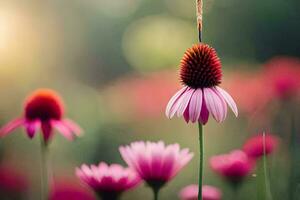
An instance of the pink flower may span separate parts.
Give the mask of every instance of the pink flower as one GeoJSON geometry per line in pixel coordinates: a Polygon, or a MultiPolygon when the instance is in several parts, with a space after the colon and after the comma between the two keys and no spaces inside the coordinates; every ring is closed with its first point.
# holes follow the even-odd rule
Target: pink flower
{"type": "MultiPolygon", "coordinates": [[[[222,196],[222,195],[221,191],[217,188],[212,186],[207,185],[203,185],[202,188],[202,200],[221,200],[222,196]]],[[[187,186],[180,191],[179,196],[181,200],[198,200],[198,185],[190,185],[188,186],[187,186]]]]}
{"type": "Polygon", "coordinates": [[[76,169],[76,174],[80,180],[92,188],[96,193],[100,195],[103,200],[111,200],[115,199],[123,192],[136,186],[140,183],[140,179],[138,175],[132,170],[128,168],[125,168],[118,164],[114,164],[110,165],[110,166],[103,162],[101,162],[98,166],[94,165],[88,166],[84,164],[79,168],[76,169]]]}
{"type": "Polygon", "coordinates": [[[185,86],[172,97],[169,102],[166,109],[166,116],[171,119],[176,113],[178,117],[183,116],[187,123],[190,121],[194,123],[198,122],[202,124],[206,124],[210,113],[218,123],[225,120],[227,113],[227,103],[237,117],[238,113],[237,107],[231,96],[224,90],[218,86],[221,82],[222,73],[221,68],[221,63],[214,49],[203,43],[195,45],[191,48],[187,50],[181,62],[181,66],[180,77],[185,86]]]}
{"type": "Polygon", "coordinates": [[[92,191],[88,190],[88,188],[86,188],[75,182],[73,181],[72,183],[69,179],[68,181],[60,181],[55,183],[53,188],[50,193],[49,198],[49,200],[96,200],[95,196],[93,195],[92,191]]]}
{"type": "Polygon", "coordinates": [[[273,94],[274,97],[281,99],[288,99],[295,96],[299,96],[300,92],[300,60],[296,58],[282,57],[277,57],[270,60],[270,61],[265,64],[265,69],[264,74],[266,82],[271,90],[273,94]]]}
{"type": "Polygon", "coordinates": [[[240,150],[235,150],[227,154],[219,155],[211,157],[210,162],[211,168],[220,175],[232,182],[235,183],[239,182],[247,176],[249,175],[252,170],[254,165],[253,160],[248,157],[246,153],[240,150]]]}
{"type": "Polygon", "coordinates": [[[20,171],[18,170],[10,164],[10,165],[5,164],[1,164],[0,169],[0,190],[6,193],[15,194],[19,194],[24,193],[27,191],[29,184],[27,177],[20,171]]]}
{"type": "Polygon", "coordinates": [[[75,123],[69,119],[63,119],[64,109],[63,103],[59,95],[55,92],[51,90],[47,89],[41,89],[34,92],[26,99],[24,107],[24,113],[22,117],[16,118],[0,129],[0,136],[2,137],[12,132],[17,128],[21,126],[24,127],[29,138],[33,138],[36,132],[41,128],[45,142],[48,142],[51,138],[53,134],[53,127],[65,137],[70,140],[74,139],[74,135],[79,136],[82,132],[80,127],[75,123]]]}
{"type": "MultiPolygon", "coordinates": [[[[264,154],[264,138],[262,134],[260,134],[258,135],[253,137],[247,140],[243,147],[244,153],[245,151],[247,155],[252,158],[259,158],[263,156],[264,154]]],[[[266,155],[270,154],[275,150],[278,145],[279,139],[275,136],[268,134],[266,134],[265,137],[265,149],[266,155]]]]}
{"type": "Polygon", "coordinates": [[[142,179],[146,181],[149,186],[154,187],[161,187],[167,182],[171,180],[192,158],[193,154],[187,149],[180,150],[180,146],[178,144],[174,144],[166,146],[162,141],[156,143],[152,142],[144,142],[133,142],[128,146],[124,146],[120,147],[120,152],[122,156],[125,161],[131,168],[135,169],[142,179]]]}

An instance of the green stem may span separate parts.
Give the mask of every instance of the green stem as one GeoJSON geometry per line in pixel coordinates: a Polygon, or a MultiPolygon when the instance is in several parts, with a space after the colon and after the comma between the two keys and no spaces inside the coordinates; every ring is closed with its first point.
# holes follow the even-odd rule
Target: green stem
{"type": "Polygon", "coordinates": [[[263,165],[264,181],[265,193],[266,199],[271,200],[272,200],[272,196],[270,188],[270,183],[268,174],[267,163],[266,148],[265,133],[263,133],[263,146],[264,150],[263,161],[263,165]]]}
{"type": "Polygon", "coordinates": [[[159,190],[161,189],[155,188],[153,188],[154,200],[158,200],[159,190]]]}
{"type": "Polygon", "coordinates": [[[200,155],[198,156],[200,156],[199,163],[199,175],[198,192],[198,200],[202,200],[202,192],[203,176],[203,170],[204,150],[203,133],[203,127],[201,123],[198,123],[199,129],[199,151],[200,155]]]}
{"type": "Polygon", "coordinates": [[[46,143],[44,141],[42,137],[41,142],[41,200],[48,200],[48,147],[46,143]]]}

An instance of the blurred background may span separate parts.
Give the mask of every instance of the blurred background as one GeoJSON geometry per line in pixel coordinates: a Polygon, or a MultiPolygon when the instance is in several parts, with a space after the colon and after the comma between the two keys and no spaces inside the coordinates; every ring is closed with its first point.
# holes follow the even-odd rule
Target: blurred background
{"type": "MultiPolygon", "coordinates": [[[[187,124],[181,119],[168,120],[164,114],[165,107],[169,99],[181,86],[178,77],[178,65],[185,50],[197,41],[197,34],[194,0],[56,0],[48,1],[26,0],[0,0],[0,125],[4,124],[14,117],[22,115],[23,100],[30,92],[38,88],[51,88],[59,92],[64,99],[68,116],[78,122],[85,131],[85,136],[73,142],[69,142],[59,134],[55,136],[50,146],[53,171],[55,180],[73,182],[77,179],[74,174],[74,169],[82,163],[115,162],[125,164],[118,153],[118,146],[138,140],[164,141],[168,143],[178,143],[183,147],[189,147],[195,154],[194,159],[180,174],[161,191],[161,199],[178,199],[177,192],[185,185],[197,182],[198,145],[197,126],[193,124],[187,124]]],[[[205,129],[205,147],[206,157],[204,183],[215,185],[223,190],[224,199],[229,199],[231,191],[221,178],[211,171],[208,160],[211,155],[225,153],[233,149],[240,148],[251,135],[265,131],[281,136],[281,142],[276,152],[270,157],[271,185],[274,199],[285,199],[285,195],[290,183],[291,162],[294,158],[289,148],[292,132],[297,132],[299,128],[296,122],[292,127],[290,117],[299,114],[300,60],[300,47],[299,26],[300,14],[298,10],[300,2],[296,0],[267,0],[263,1],[243,0],[204,0],[204,26],[203,41],[215,47],[223,63],[223,87],[230,92],[238,104],[240,115],[237,120],[230,112],[225,124],[217,124],[211,119],[205,129]]],[[[19,129],[13,134],[0,140],[0,154],[2,167],[13,171],[3,173],[10,175],[14,184],[0,183],[2,199],[38,199],[39,194],[40,156],[39,137],[29,141],[23,130],[19,129]],[[8,188],[13,191],[21,191],[22,197],[6,197],[8,188]]],[[[256,182],[254,174],[246,180],[241,189],[239,199],[248,200],[256,198],[256,182]]],[[[136,199],[152,199],[152,194],[148,188],[143,185],[123,195],[123,200],[136,199]]]]}

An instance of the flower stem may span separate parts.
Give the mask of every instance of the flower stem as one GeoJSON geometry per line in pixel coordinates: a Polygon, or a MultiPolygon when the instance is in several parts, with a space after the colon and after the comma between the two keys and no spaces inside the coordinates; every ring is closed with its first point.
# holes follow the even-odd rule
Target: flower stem
{"type": "Polygon", "coordinates": [[[263,146],[264,150],[263,161],[263,166],[264,180],[266,199],[268,200],[272,200],[272,194],[271,194],[269,178],[268,174],[266,152],[266,142],[265,133],[263,133],[263,146]]]}
{"type": "Polygon", "coordinates": [[[41,142],[41,200],[48,200],[48,147],[42,137],[41,142]]]}
{"type": "Polygon", "coordinates": [[[200,155],[199,160],[199,175],[198,192],[198,200],[202,200],[202,190],[203,170],[204,150],[203,133],[203,127],[201,123],[198,123],[199,131],[199,151],[200,155]]]}
{"type": "Polygon", "coordinates": [[[161,189],[157,188],[151,188],[153,189],[154,199],[154,200],[158,200],[159,190],[161,189]]]}

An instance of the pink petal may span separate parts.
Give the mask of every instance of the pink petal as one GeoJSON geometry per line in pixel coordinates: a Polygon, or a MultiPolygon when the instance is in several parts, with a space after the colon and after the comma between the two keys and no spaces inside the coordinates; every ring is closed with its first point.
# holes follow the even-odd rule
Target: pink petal
{"type": "Polygon", "coordinates": [[[216,88],[224,98],[227,103],[231,109],[234,113],[237,118],[238,115],[238,111],[237,106],[234,100],[233,99],[226,91],[219,87],[216,87],[216,88]]]}
{"type": "Polygon", "coordinates": [[[184,87],[182,88],[172,97],[168,103],[166,108],[166,112],[165,113],[168,118],[172,118],[176,112],[178,107],[179,106],[178,101],[182,95],[187,89],[189,87],[184,87]]]}
{"type": "Polygon", "coordinates": [[[3,137],[9,134],[17,128],[23,125],[24,125],[25,119],[23,118],[18,118],[16,119],[15,119],[11,121],[3,127],[0,130],[0,137],[3,137]]]}
{"type": "Polygon", "coordinates": [[[193,94],[190,101],[189,108],[189,117],[194,124],[198,119],[200,115],[201,111],[202,103],[202,89],[197,89],[193,94]]]}
{"type": "Polygon", "coordinates": [[[223,106],[222,106],[224,109],[222,118],[224,119],[221,121],[224,121],[227,115],[227,105],[222,94],[217,90],[215,89],[217,88],[212,88],[212,89],[216,95],[220,98],[221,101],[223,106]]]}
{"type": "Polygon", "coordinates": [[[187,123],[188,123],[190,119],[189,110],[190,109],[186,109],[183,115],[186,122],[187,123]]]}
{"type": "Polygon", "coordinates": [[[182,116],[185,111],[187,108],[191,98],[195,90],[190,88],[188,90],[183,93],[181,98],[179,100],[179,107],[177,111],[177,115],[178,117],[182,116]]]}
{"type": "Polygon", "coordinates": [[[63,122],[65,126],[66,126],[73,132],[78,136],[82,135],[83,131],[80,126],[73,121],[69,119],[64,119],[63,122]]]}
{"type": "Polygon", "coordinates": [[[38,128],[39,130],[41,123],[39,120],[35,120],[33,121],[26,121],[25,124],[27,135],[30,137],[28,138],[33,138],[38,128]]]}
{"type": "Polygon", "coordinates": [[[204,96],[206,104],[208,110],[213,116],[217,122],[221,122],[225,120],[226,114],[226,109],[224,106],[224,100],[219,97],[211,88],[205,88],[203,89],[204,93],[204,96]]]}
{"type": "Polygon", "coordinates": [[[74,138],[74,136],[71,131],[68,127],[68,126],[65,125],[64,122],[57,120],[51,120],[51,125],[55,128],[56,128],[58,132],[60,132],[63,136],[69,140],[73,140],[74,138]]]}
{"type": "Polygon", "coordinates": [[[202,105],[200,116],[198,120],[198,122],[204,125],[206,124],[209,118],[209,111],[208,111],[204,97],[203,96],[202,102],[203,100],[202,105]]]}
{"type": "Polygon", "coordinates": [[[42,122],[42,123],[41,127],[44,139],[46,143],[50,140],[53,134],[53,131],[51,123],[49,121],[46,121],[42,122]]]}

